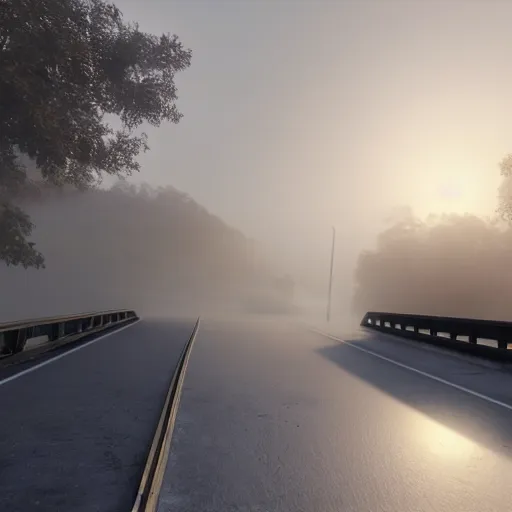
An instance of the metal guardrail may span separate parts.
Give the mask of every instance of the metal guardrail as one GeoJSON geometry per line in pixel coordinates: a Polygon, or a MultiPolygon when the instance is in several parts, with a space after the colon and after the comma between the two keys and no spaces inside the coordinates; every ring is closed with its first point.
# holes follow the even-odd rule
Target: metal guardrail
{"type": "Polygon", "coordinates": [[[434,344],[500,361],[512,361],[512,350],[507,350],[508,344],[512,342],[512,322],[482,320],[418,315],[377,312],[367,312],[361,322],[361,326],[409,338],[416,339],[434,344]],[[459,338],[467,336],[467,341],[459,338]],[[496,346],[489,346],[492,342],[496,346]]]}
{"type": "Polygon", "coordinates": [[[150,449],[134,503],[131,512],[156,512],[158,508],[158,500],[167,463],[174,426],[179,406],[180,398],[188,362],[193,345],[200,326],[200,318],[198,318],[191,335],[183,349],[175,371],[172,377],[166,398],[150,449]]]}
{"type": "Polygon", "coordinates": [[[70,336],[81,334],[122,323],[138,317],[134,310],[110,310],[105,311],[37,319],[7,323],[0,323],[0,356],[13,356],[23,351],[29,339],[47,335],[47,342],[55,342],[70,336]]]}

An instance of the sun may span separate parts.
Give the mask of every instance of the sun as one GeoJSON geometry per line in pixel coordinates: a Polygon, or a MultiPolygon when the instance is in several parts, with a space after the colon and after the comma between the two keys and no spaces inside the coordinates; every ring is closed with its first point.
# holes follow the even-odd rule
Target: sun
{"type": "Polygon", "coordinates": [[[428,185],[422,187],[423,192],[418,202],[417,209],[421,215],[451,213],[463,215],[468,214],[482,215],[490,213],[488,201],[484,200],[482,196],[482,191],[477,187],[475,183],[455,177],[446,177],[433,181],[428,185]]]}
{"type": "Polygon", "coordinates": [[[446,212],[463,213],[471,207],[471,193],[468,189],[468,186],[462,182],[454,179],[439,182],[435,187],[433,191],[433,201],[438,209],[446,212]]]}

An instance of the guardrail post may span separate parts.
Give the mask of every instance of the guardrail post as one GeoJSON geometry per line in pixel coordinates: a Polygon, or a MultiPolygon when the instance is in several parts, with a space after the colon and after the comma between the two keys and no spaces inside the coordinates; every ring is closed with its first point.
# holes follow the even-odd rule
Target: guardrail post
{"type": "Polygon", "coordinates": [[[27,340],[27,329],[15,329],[3,333],[4,343],[4,353],[10,354],[14,354],[22,351],[23,350],[27,340]]]}
{"type": "Polygon", "coordinates": [[[4,333],[5,353],[10,354],[15,353],[17,335],[17,331],[12,331],[4,333]]]}
{"type": "Polygon", "coordinates": [[[28,337],[28,330],[26,329],[20,329],[17,334],[16,347],[16,352],[22,352],[26,344],[28,337]]]}
{"type": "Polygon", "coordinates": [[[49,328],[49,333],[48,335],[49,341],[55,341],[58,337],[58,324],[51,324],[49,328]]]}

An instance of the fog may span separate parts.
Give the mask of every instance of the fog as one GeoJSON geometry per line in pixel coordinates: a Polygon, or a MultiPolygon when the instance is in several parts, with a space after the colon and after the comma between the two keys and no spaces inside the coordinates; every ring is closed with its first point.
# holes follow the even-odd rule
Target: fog
{"type": "Polygon", "coordinates": [[[124,308],[136,309],[140,315],[188,315],[232,313],[243,314],[245,301],[272,288],[274,275],[257,251],[254,242],[207,211],[188,196],[171,187],[154,188],[147,184],[138,186],[120,180],[111,187],[81,192],[69,187],[59,188],[37,181],[38,192],[22,200],[22,206],[38,224],[33,239],[45,257],[45,269],[2,268],[0,274],[4,291],[0,308],[4,318],[15,319],[19,317],[51,316],[69,312],[124,308]]]}
{"type": "Polygon", "coordinates": [[[453,215],[432,216],[424,221],[415,217],[411,212],[404,212],[403,217],[379,235],[376,249],[362,252],[358,262],[353,310],[360,318],[367,310],[512,321],[510,306],[512,299],[512,274],[510,267],[512,252],[512,230],[510,225],[494,220],[484,219],[471,215],[453,215]]]}
{"type": "Polygon", "coordinates": [[[305,315],[324,316],[328,283],[332,225],[337,233],[333,295],[333,318],[358,317],[367,309],[508,319],[508,270],[511,236],[508,225],[493,222],[501,179],[497,162],[512,149],[509,127],[512,111],[510,50],[512,5],[506,2],[449,1],[409,2],[388,0],[346,1],[210,1],[116,0],[127,20],[139,21],[141,29],[152,33],[173,32],[193,51],[192,67],[176,77],[182,121],[178,124],[146,128],[150,150],[140,156],[141,172],[122,183],[107,180],[100,190],[85,193],[45,189],[42,197],[24,204],[37,227],[32,238],[48,260],[45,270],[0,267],[1,290],[0,319],[6,320],[106,308],[133,307],[145,314],[193,314],[242,311],[240,304],[251,294],[271,293],[274,278],[288,272],[296,283],[296,301],[305,315]]]}

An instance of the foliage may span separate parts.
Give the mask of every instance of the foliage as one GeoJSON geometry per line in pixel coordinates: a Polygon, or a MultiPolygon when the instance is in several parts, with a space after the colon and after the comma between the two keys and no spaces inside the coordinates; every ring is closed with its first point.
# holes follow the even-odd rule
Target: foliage
{"type": "Polygon", "coordinates": [[[41,256],[27,240],[32,226],[28,218],[10,202],[24,193],[26,184],[26,169],[17,157],[23,154],[34,160],[44,179],[58,186],[69,184],[83,190],[101,181],[102,173],[125,175],[139,170],[137,155],[148,148],[145,134],[135,132],[144,122],[157,126],[163,121],[178,122],[181,116],[176,107],[177,91],[174,81],[175,73],[190,66],[191,52],[184,49],[176,36],[164,35],[159,37],[139,31],[138,25],[125,23],[118,8],[101,0],[0,0],[0,200],[4,206],[0,221],[0,258],[13,265],[38,265],[42,263],[41,256]],[[115,129],[106,120],[106,115],[120,118],[120,128],[115,129]]]}
{"type": "Polygon", "coordinates": [[[503,158],[500,164],[500,170],[501,174],[504,178],[500,187],[498,197],[499,201],[498,206],[498,212],[501,217],[508,222],[512,222],[512,153],[503,158]]]}
{"type": "Polygon", "coordinates": [[[26,242],[26,237],[30,235],[33,226],[28,217],[20,208],[13,206],[8,203],[4,203],[0,208],[0,233],[2,237],[2,242],[0,245],[0,260],[3,260],[8,266],[13,265],[21,265],[25,268],[32,267],[40,268],[43,264],[43,259],[41,254],[34,249],[34,242],[26,242]]]}
{"type": "Polygon", "coordinates": [[[263,281],[254,266],[251,251],[252,243],[241,233],[210,213],[185,194],[171,187],[153,188],[147,185],[137,186],[121,181],[110,189],[92,189],[82,193],[70,187],[46,186],[40,189],[40,194],[24,201],[22,206],[39,221],[34,239],[46,256],[46,272],[37,272],[0,268],[0,281],[10,292],[0,302],[0,312],[5,319],[13,319],[21,310],[24,316],[41,316],[83,310],[131,306],[142,313],[178,315],[178,308],[190,308],[187,314],[194,314],[215,304],[220,307],[228,301],[236,302],[235,295],[255,282],[263,281]],[[47,300],[48,289],[53,291],[51,301],[47,300]]]}
{"type": "Polygon", "coordinates": [[[469,215],[443,215],[422,221],[411,215],[395,223],[379,236],[376,250],[362,252],[359,258],[355,276],[356,288],[353,307],[359,316],[370,310],[383,310],[393,312],[510,320],[511,314],[509,305],[512,300],[512,275],[510,271],[510,262],[512,255],[512,228],[506,224],[469,215]]]}

